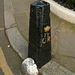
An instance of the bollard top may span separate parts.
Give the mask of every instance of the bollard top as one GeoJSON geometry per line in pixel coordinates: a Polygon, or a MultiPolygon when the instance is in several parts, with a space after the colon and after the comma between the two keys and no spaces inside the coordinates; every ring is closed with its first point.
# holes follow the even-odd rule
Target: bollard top
{"type": "Polygon", "coordinates": [[[50,4],[44,1],[40,0],[39,0],[35,2],[30,5],[37,6],[45,6],[50,5],[50,4]]]}

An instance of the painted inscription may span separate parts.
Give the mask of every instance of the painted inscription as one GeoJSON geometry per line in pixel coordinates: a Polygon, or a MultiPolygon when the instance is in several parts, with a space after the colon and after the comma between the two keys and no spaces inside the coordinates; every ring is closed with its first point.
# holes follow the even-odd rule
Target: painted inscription
{"type": "Polygon", "coordinates": [[[46,26],[44,29],[44,36],[42,40],[42,44],[47,44],[45,43],[50,42],[50,37],[51,39],[50,34],[50,26],[46,26]]]}

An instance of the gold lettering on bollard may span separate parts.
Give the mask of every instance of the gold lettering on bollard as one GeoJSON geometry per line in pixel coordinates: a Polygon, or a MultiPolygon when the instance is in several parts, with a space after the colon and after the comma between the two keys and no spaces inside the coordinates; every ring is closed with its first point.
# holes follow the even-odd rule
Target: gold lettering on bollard
{"type": "Polygon", "coordinates": [[[47,42],[50,42],[50,36],[47,37],[47,42]]]}
{"type": "Polygon", "coordinates": [[[47,33],[47,42],[51,41],[50,40],[50,33],[47,33]]]}
{"type": "Polygon", "coordinates": [[[46,42],[46,38],[43,38],[42,41],[43,44],[47,43],[46,42]]]}
{"type": "Polygon", "coordinates": [[[46,38],[46,33],[44,33],[44,38],[46,38]]]}
{"type": "Polygon", "coordinates": [[[47,36],[50,36],[50,33],[47,33],[47,36]]]}
{"type": "Polygon", "coordinates": [[[44,28],[44,31],[47,32],[50,30],[50,26],[48,26],[44,28]]]}
{"type": "Polygon", "coordinates": [[[50,26],[46,26],[44,29],[45,34],[44,32],[44,38],[42,40],[42,44],[47,44],[45,43],[50,42],[50,37],[51,39],[50,34],[49,30],[50,32],[50,26]]]}

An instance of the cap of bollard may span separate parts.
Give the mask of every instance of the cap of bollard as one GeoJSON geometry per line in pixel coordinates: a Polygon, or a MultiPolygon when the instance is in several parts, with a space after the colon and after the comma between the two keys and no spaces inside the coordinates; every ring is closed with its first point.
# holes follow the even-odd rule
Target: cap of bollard
{"type": "Polygon", "coordinates": [[[41,0],[39,0],[31,4],[32,5],[37,6],[35,5],[39,6],[42,5],[40,6],[45,6],[50,4],[46,2],[41,0]]]}

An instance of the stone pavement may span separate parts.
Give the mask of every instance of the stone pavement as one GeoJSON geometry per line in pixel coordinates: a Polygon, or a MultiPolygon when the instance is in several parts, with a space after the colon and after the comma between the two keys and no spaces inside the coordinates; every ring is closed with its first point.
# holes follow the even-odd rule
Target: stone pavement
{"type": "Polygon", "coordinates": [[[0,75],[22,75],[20,68],[21,62],[22,64],[22,60],[16,53],[16,51],[15,53],[12,47],[11,47],[9,42],[5,34],[5,31],[4,30],[0,30],[0,75]]]}
{"type": "Polygon", "coordinates": [[[72,72],[65,68],[53,61],[50,61],[50,62],[46,64],[46,65],[41,68],[40,73],[43,75],[75,75],[75,73],[72,72]]]}
{"type": "Polygon", "coordinates": [[[16,51],[15,53],[12,47],[11,47],[9,42],[5,33],[5,29],[4,22],[5,24],[4,19],[4,0],[1,0],[0,3],[0,75],[22,75],[20,68],[21,62],[22,64],[22,60],[16,53],[16,51]]]}
{"type": "MultiPolygon", "coordinates": [[[[9,39],[10,43],[14,49],[19,55],[21,57],[23,58],[21,59],[25,59],[27,57],[28,51],[28,42],[22,37],[24,36],[21,36],[20,32],[22,32],[20,31],[24,29],[23,28],[27,27],[25,25],[27,25],[23,23],[25,23],[25,18],[21,17],[23,18],[21,18],[20,14],[25,17],[25,16],[26,15],[22,15],[21,10],[24,11],[26,10],[22,10],[22,6],[21,5],[18,9],[18,7],[20,4],[23,5],[25,4],[21,4],[21,0],[20,2],[17,2],[17,0],[16,1],[14,0],[4,0],[4,11],[5,23],[6,33],[9,39]],[[14,7],[15,5],[15,9],[13,9],[14,7]],[[14,2],[14,6],[13,4],[14,2]]],[[[25,35],[29,33],[26,31],[27,33],[25,35]]],[[[24,14],[24,12],[22,13],[24,14]]],[[[27,29],[29,28],[25,28],[27,29]]]]}
{"type": "Polygon", "coordinates": [[[51,14],[51,18],[52,32],[52,55],[53,53],[52,57],[53,55],[53,60],[54,60],[63,66],[74,72],[75,72],[75,64],[74,66],[75,62],[75,25],[71,24],[72,23],[67,22],[53,14],[52,12],[51,14]]]}
{"type": "MultiPolygon", "coordinates": [[[[10,42],[11,45],[14,49],[19,55],[22,59],[25,59],[28,55],[27,56],[28,50],[28,43],[29,39],[28,41],[29,35],[29,20],[30,4],[35,1],[37,0],[21,0],[23,1],[19,0],[5,0],[4,4],[5,8],[4,6],[5,12],[4,11],[5,17],[5,21],[6,33],[10,42]]],[[[51,35],[52,41],[52,60],[56,61],[58,63],[68,69],[74,72],[75,72],[75,49],[74,51],[75,47],[75,42],[74,44],[75,38],[74,40],[75,34],[75,25],[71,24],[72,23],[67,22],[62,19],[58,17],[54,14],[51,11],[50,17],[51,15],[51,29],[52,37],[51,35]]]]}

